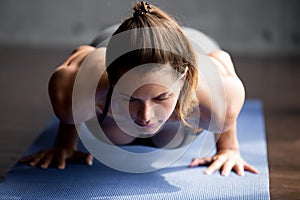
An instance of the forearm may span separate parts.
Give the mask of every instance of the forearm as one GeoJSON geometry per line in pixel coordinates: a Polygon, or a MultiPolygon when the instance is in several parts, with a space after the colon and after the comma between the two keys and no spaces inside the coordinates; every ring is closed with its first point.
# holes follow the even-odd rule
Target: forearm
{"type": "Polygon", "coordinates": [[[59,127],[55,141],[54,146],[57,147],[61,147],[73,149],[77,149],[78,136],[75,125],[73,124],[67,124],[60,121],[59,127]]]}
{"type": "Polygon", "coordinates": [[[220,134],[215,134],[215,137],[217,149],[219,152],[219,150],[228,149],[237,150],[239,149],[239,145],[237,135],[236,121],[235,121],[228,130],[220,134]]]}

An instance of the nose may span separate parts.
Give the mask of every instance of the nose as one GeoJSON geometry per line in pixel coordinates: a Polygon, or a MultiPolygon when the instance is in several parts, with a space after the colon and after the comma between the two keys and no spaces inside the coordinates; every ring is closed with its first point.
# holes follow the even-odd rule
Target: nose
{"type": "Polygon", "coordinates": [[[137,118],[136,120],[139,125],[144,126],[142,125],[147,125],[149,124],[151,120],[152,112],[151,105],[148,104],[150,103],[143,103],[140,107],[137,112],[137,118]]]}

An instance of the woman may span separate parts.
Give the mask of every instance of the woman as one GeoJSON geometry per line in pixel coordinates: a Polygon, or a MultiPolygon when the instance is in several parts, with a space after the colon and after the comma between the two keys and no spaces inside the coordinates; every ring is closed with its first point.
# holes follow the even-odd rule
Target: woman
{"type": "MultiPolygon", "coordinates": [[[[205,173],[210,174],[220,169],[222,175],[227,176],[232,169],[239,175],[244,175],[244,170],[257,173],[256,169],[243,160],[239,152],[236,127],[236,121],[244,101],[245,94],[243,85],[236,74],[230,57],[225,51],[215,51],[208,54],[210,60],[214,65],[220,79],[222,87],[211,91],[205,86],[205,77],[200,75],[201,60],[198,64],[196,53],[189,40],[175,20],[158,8],[145,2],[138,2],[133,8],[134,12],[133,16],[125,20],[114,33],[106,48],[95,48],[91,46],[80,46],[67,61],[54,72],[49,82],[49,93],[54,112],[60,120],[60,124],[55,143],[52,149],[39,152],[20,160],[34,166],[39,165],[43,168],[47,168],[50,164],[54,164],[61,169],[65,168],[66,160],[72,160],[83,161],[91,165],[93,159],[91,155],[77,151],[77,141],[78,137],[74,123],[72,105],[72,93],[75,80],[81,65],[87,57],[97,51],[98,70],[105,71],[99,81],[96,91],[95,104],[99,122],[108,139],[115,144],[144,144],[154,146],[163,147],[167,145],[171,148],[176,148],[183,144],[185,134],[174,135],[178,127],[178,122],[182,122],[185,126],[198,133],[205,129],[215,132],[218,136],[216,143],[218,152],[212,157],[192,159],[191,167],[210,164],[205,173]],[[210,92],[216,94],[215,96],[224,96],[224,100],[211,100],[210,92]],[[125,53],[120,52],[122,48],[127,49],[125,53]],[[128,116],[123,117],[128,109],[128,116]],[[125,36],[119,37],[117,37],[125,32],[125,36]],[[225,111],[219,104],[224,105],[225,111]],[[112,107],[117,113],[113,114],[112,107]],[[200,110],[201,116],[196,114],[200,110]],[[130,122],[134,125],[130,129],[130,122]],[[137,82],[142,84],[133,85],[137,82]]],[[[78,106],[82,112],[79,121],[88,121],[92,116],[92,112],[82,109],[78,106]]]]}

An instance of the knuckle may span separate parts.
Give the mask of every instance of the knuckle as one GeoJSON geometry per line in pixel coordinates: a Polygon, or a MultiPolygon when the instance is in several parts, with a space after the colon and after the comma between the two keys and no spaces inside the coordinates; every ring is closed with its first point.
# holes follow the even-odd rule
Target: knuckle
{"type": "Polygon", "coordinates": [[[228,161],[228,159],[226,155],[218,155],[214,157],[213,160],[216,161],[221,162],[225,162],[227,159],[228,161]]]}

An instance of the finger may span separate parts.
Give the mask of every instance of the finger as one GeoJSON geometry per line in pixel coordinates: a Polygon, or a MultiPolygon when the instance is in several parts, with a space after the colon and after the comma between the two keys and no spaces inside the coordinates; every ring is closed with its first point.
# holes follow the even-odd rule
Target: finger
{"type": "Polygon", "coordinates": [[[45,158],[43,159],[43,163],[41,164],[41,168],[45,168],[44,169],[48,168],[48,167],[52,161],[53,159],[53,154],[47,154],[45,158]]]}
{"type": "Polygon", "coordinates": [[[22,158],[17,162],[21,163],[25,163],[30,161],[34,159],[34,158],[39,154],[37,153],[32,155],[26,156],[22,158]]]}
{"type": "Polygon", "coordinates": [[[93,158],[91,154],[78,151],[75,151],[71,159],[72,161],[79,162],[84,162],[88,164],[88,165],[92,165],[92,162],[93,158]]]}
{"type": "Polygon", "coordinates": [[[191,162],[189,166],[192,167],[198,166],[201,165],[205,165],[211,163],[212,159],[213,158],[194,158],[191,162]]]}
{"type": "Polygon", "coordinates": [[[87,158],[86,156],[86,162],[88,165],[92,165],[93,163],[93,156],[91,154],[88,154],[87,158]]]}
{"type": "Polygon", "coordinates": [[[235,164],[235,162],[231,160],[228,160],[223,166],[222,170],[221,175],[226,176],[228,176],[232,169],[235,164]]]}
{"type": "Polygon", "coordinates": [[[45,152],[41,152],[39,153],[35,156],[34,156],[33,160],[28,164],[33,167],[37,165],[39,162],[40,164],[40,162],[43,158],[45,156],[45,152]]]}
{"type": "Polygon", "coordinates": [[[239,164],[236,164],[233,168],[238,175],[243,176],[245,175],[244,170],[244,165],[241,163],[237,163],[239,164]]]}
{"type": "Polygon", "coordinates": [[[254,167],[246,163],[244,167],[245,170],[256,174],[259,174],[259,171],[254,167]]]}
{"type": "Polygon", "coordinates": [[[206,169],[205,174],[210,175],[221,168],[226,160],[220,158],[216,160],[207,168],[207,171],[206,169]]]}
{"type": "Polygon", "coordinates": [[[67,155],[66,153],[62,153],[59,157],[57,161],[57,167],[60,169],[64,169],[65,168],[67,155]]]}

